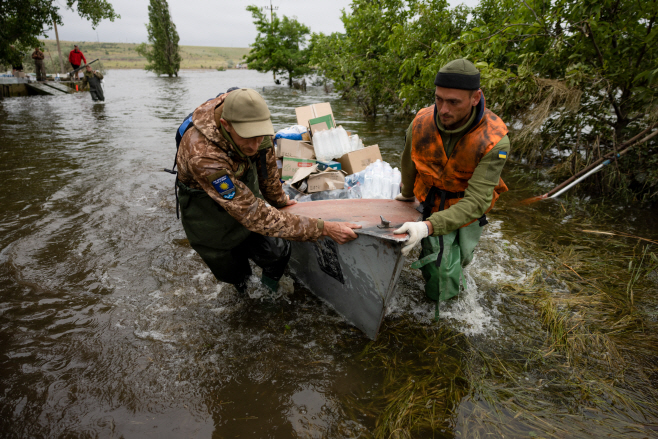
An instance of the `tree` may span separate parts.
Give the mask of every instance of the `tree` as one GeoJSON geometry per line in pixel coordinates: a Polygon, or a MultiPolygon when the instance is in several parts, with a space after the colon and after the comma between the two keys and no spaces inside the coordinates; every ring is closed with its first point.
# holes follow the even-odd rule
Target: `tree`
{"type": "MultiPolygon", "coordinates": [[[[450,60],[462,57],[472,60],[480,70],[487,105],[510,124],[514,155],[531,163],[553,162],[552,172],[558,177],[575,172],[586,163],[616,149],[617,145],[658,120],[658,1],[605,0],[482,0],[476,8],[460,6],[451,9],[445,0],[353,0],[350,13],[343,13],[344,34],[313,35],[311,61],[346,97],[356,99],[368,115],[377,115],[377,107],[400,113],[412,112],[433,103],[433,81],[437,71],[450,60]]],[[[658,198],[658,142],[655,138],[592,179],[599,193],[630,195],[643,193],[658,198]]]]}
{"type": "MultiPolygon", "coordinates": [[[[39,44],[38,38],[45,35],[51,28],[54,22],[63,26],[63,22],[59,10],[59,2],[54,0],[1,0],[0,5],[0,63],[11,64],[17,61],[16,57],[22,52],[30,51],[39,44]],[[10,48],[14,45],[15,49],[10,48]]],[[[121,17],[114,10],[111,4],[105,0],[66,0],[66,7],[71,10],[77,10],[79,16],[90,21],[94,29],[103,19],[113,20],[121,17]]]]}
{"type": "Polygon", "coordinates": [[[146,58],[148,63],[144,68],[148,71],[152,71],[158,75],[166,74],[170,77],[177,76],[180,69],[181,58],[178,45],[179,37],[175,25],[171,19],[168,4],[166,0],[151,0],[148,8],[149,14],[149,22],[146,26],[148,34],[148,40],[151,46],[143,43],[136,48],[137,52],[146,58]]]}
{"type": "Polygon", "coordinates": [[[247,10],[251,12],[258,32],[255,42],[251,46],[251,51],[245,58],[249,68],[262,72],[272,71],[276,74],[287,74],[288,85],[292,88],[293,78],[303,76],[311,71],[308,65],[308,50],[304,48],[306,41],[306,37],[310,32],[308,27],[300,23],[294,18],[284,17],[280,19],[273,13],[271,23],[265,14],[256,6],[247,6],[247,10]]]}

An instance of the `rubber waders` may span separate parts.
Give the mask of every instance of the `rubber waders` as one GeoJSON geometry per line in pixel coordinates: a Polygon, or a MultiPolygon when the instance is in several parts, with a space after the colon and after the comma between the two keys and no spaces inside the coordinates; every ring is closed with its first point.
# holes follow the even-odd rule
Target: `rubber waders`
{"type": "MultiPolygon", "coordinates": [[[[244,280],[245,276],[249,275],[237,260],[236,262],[231,254],[231,250],[239,246],[251,233],[213,200],[205,191],[190,188],[178,181],[182,223],[187,236],[192,247],[199,254],[218,280],[233,284],[241,284],[244,280]]],[[[262,197],[259,190],[255,166],[252,166],[239,180],[245,184],[257,197],[262,197]]]]}
{"type": "Polygon", "coordinates": [[[462,267],[466,266],[472,261],[474,250],[479,241],[482,232],[482,228],[477,221],[470,225],[443,236],[444,250],[441,265],[437,268],[435,262],[440,251],[439,237],[430,236],[421,241],[421,252],[418,260],[411,265],[412,268],[420,268],[425,281],[425,292],[428,297],[436,302],[435,318],[438,319],[438,305],[440,301],[445,301],[459,294],[461,285],[466,290],[466,285],[463,279],[462,267]]]}

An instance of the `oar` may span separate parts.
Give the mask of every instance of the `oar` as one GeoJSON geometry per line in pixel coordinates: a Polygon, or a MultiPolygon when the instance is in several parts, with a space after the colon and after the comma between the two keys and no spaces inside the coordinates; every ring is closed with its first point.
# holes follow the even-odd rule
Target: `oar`
{"type": "Polygon", "coordinates": [[[97,61],[99,61],[99,59],[96,59],[92,61],[75,69],[69,72],[68,71],[68,75],[71,75],[86,67],[86,66],[91,64],[97,61]]]}
{"type": "Polygon", "coordinates": [[[645,142],[658,135],[658,130],[639,140],[641,137],[649,132],[658,125],[658,121],[620,146],[623,150],[617,153],[612,152],[597,160],[545,194],[529,198],[520,202],[523,204],[530,204],[544,199],[557,197],[591,175],[597,172],[605,166],[611,163],[613,159],[618,158],[625,154],[632,148],[645,142]]]}

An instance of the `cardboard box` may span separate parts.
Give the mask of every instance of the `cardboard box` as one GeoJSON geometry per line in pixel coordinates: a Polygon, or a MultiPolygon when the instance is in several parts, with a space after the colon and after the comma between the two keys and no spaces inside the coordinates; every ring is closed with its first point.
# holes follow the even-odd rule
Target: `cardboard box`
{"type": "Polygon", "coordinates": [[[278,139],[277,144],[277,157],[283,157],[309,159],[315,159],[316,157],[312,144],[309,142],[286,139],[278,139]]]}
{"type": "Polygon", "coordinates": [[[325,123],[324,121],[319,123],[310,125],[310,131],[312,135],[315,135],[317,132],[322,131],[330,129],[329,128],[326,122],[325,123]]]}
{"type": "Polygon", "coordinates": [[[322,172],[318,170],[317,164],[310,167],[299,168],[295,174],[287,183],[305,193],[313,193],[327,190],[340,189],[344,188],[345,175],[344,172],[329,168],[322,172]]]}
{"type": "Polygon", "coordinates": [[[311,174],[308,178],[308,193],[312,193],[329,190],[340,189],[344,189],[345,176],[342,172],[329,169],[317,174],[311,174]]]}
{"type": "Polygon", "coordinates": [[[350,175],[363,170],[371,163],[373,163],[378,159],[383,161],[378,145],[373,145],[345,154],[337,160],[341,165],[343,171],[350,175]]]}
{"type": "Polygon", "coordinates": [[[335,125],[333,119],[331,115],[327,115],[315,118],[314,118],[308,121],[310,127],[316,125],[325,123],[327,127],[327,129],[335,128],[335,125]]]}
{"type": "Polygon", "coordinates": [[[276,160],[277,166],[278,176],[281,181],[282,178],[282,167],[283,165],[282,160],[278,159],[276,160]]]}
{"type": "Polygon", "coordinates": [[[303,107],[299,107],[295,109],[298,124],[305,127],[309,126],[309,121],[312,119],[324,116],[329,115],[331,116],[332,126],[335,126],[335,123],[330,103],[320,103],[307,106],[303,107]]]}
{"type": "Polygon", "coordinates": [[[311,159],[293,158],[288,157],[284,157],[282,161],[282,172],[281,179],[286,180],[291,179],[299,169],[309,168],[315,165],[316,161],[311,159]]]}
{"type": "Polygon", "coordinates": [[[328,161],[318,161],[317,163],[318,169],[319,171],[323,171],[329,168],[337,170],[341,170],[342,168],[340,163],[339,162],[327,160],[328,161]]]}

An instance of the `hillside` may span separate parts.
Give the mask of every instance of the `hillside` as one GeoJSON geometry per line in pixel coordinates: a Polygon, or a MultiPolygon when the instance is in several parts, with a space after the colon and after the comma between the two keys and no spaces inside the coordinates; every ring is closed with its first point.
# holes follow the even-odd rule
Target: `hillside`
{"type": "MultiPolygon", "coordinates": [[[[68,55],[74,44],[78,44],[88,62],[99,57],[105,69],[143,69],[147,61],[135,51],[137,44],[129,43],[116,43],[60,41],[62,51],[62,55],[65,59],[65,67],[70,67],[67,61],[68,55]]],[[[180,46],[182,60],[181,69],[215,69],[220,67],[231,68],[242,61],[242,57],[249,52],[250,48],[215,47],[197,46],[180,46]]],[[[57,46],[55,40],[40,40],[44,43],[46,58],[46,65],[49,70],[52,62],[57,62],[57,46]]]]}

